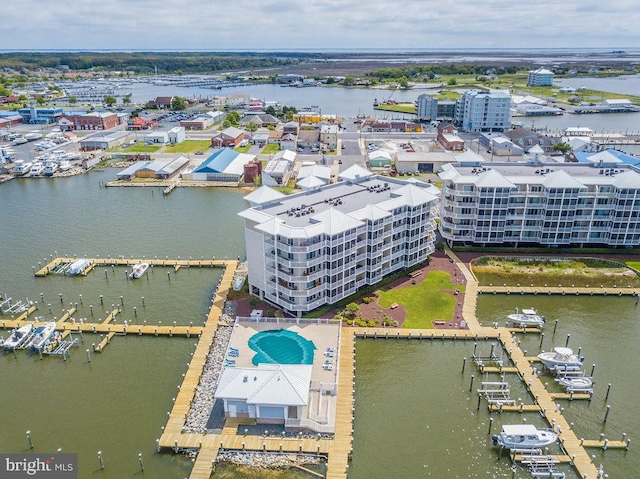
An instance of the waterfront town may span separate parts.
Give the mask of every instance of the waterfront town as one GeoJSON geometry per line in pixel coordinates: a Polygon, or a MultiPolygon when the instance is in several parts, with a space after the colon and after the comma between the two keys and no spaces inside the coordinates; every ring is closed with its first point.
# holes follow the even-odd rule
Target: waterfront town
{"type": "MultiPolygon", "coordinates": [[[[364,76],[345,86],[343,78],[314,78],[292,73],[278,75],[268,86],[246,77],[230,80],[204,75],[137,75],[119,72],[96,79],[58,69],[0,98],[7,107],[0,115],[0,188],[44,188],[49,182],[62,191],[71,183],[99,175],[100,194],[137,195],[155,192],[169,203],[197,188],[213,194],[242,194],[220,223],[241,224],[240,235],[226,240],[244,242],[237,257],[161,256],[151,249],[144,255],[72,255],[55,252],[32,267],[36,282],[68,280],[81,292],[80,282],[123,276],[127,288],[164,278],[177,285],[185,274],[204,269],[220,272],[203,324],[190,317],[182,322],[144,316],[145,300],[127,312],[125,291],[109,308],[99,299],[107,318],[98,320],[83,302],[72,304],[50,291],[37,302],[11,299],[12,291],[0,292],[0,323],[5,359],[16,362],[26,353],[45,362],[81,360],[83,335],[99,338],[82,360],[108,357],[124,336],[198,338],[154,448],[157,455],[185,455],[189,478],[217,477],[229,462],[240,468],[235,477],[245,477],[242,467],[282,469],[294,477],[367,477],[367,468],[358,457],[359,384],[355,350],[370,342],[399,345],[464,344],[466,357],[454,356],[469,393],[474,392],[470,412],[483,411],[480,436],[492,460],[506,456],[494,477],[606,478],[604,463],[615,470],[621,453],[633,455],[632,429],[614,437],[605,428],[610,408],[608,378],[595,382],[580,349],[569,349],[571,334],[528,305],[549,297],[559,304],[568,297],[637,302],[640,292],[637,250],[640,246],[640,172],[636,150],[640,135],[630,127],[587,127],[590,118],[638,118],[639,98],[566,85],[567,69],[538,66],[520,73],[520,83],[504,85],[490,68],[474,83],[431,80],[407,85],[370,85],[364,76]],[[574,424],[573,409],[604,403],[602,433],[574,424]],[[363,94],[348,110],[332,111],[315,98],[327,91],[363,94]],[[495,297],[510,305],[517,294],[515,309],[495,320],[478,305],[495,297]],[[560,128],[541,125],[561,117],[570,123],[560,128]],[[54,318],[50,302],[59,302],[64,314],[54,318]],[[303,91],[306,104],[291,99],[303,91]],[[164,92],[142,98],[141,92],[164,92]]],[[[96,463],[107,472],[100,450],[96,463]]],[[[145,471],[141,452],[138,470],[145,471]]]]}

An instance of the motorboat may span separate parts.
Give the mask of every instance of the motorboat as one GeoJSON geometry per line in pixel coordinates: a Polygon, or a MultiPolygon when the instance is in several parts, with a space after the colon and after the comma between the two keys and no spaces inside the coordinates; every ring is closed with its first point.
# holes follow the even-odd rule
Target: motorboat
{"type": "Polygon", "coordinates": [[[82,274],[90,265],[90,262],[86,259],[83,258],[78,260],[71,264],[68,270],[68,274],[74,276],[82,274]]]}
{"type": "Polygon", "coordinates": [[[555,379],[558,384],[562,385],[567,391],[572,392],[589,392],[593,390],[593,378],[586,376],[562,376],[555,379]]]}
{"type": "Polygon", "coordinates": [[[17,160],[14,167],[13,172],[17,175],[21,176],[27,174],[30,170],[33,164],[32,162],[20,160],[17,160]]]}
{"type": "Polygon", "coordinates": [[[34,141],[39,140],[43,138],[43,134],[39,132],[31,132],[26,134],[25,133],[24,138],[28,141],[34,141]]]}
{"type": "Polygon", "coordinates": [[[13,332],[8,339],[4,341],[3,347],[5,351],[10,351],[15,349],[25,342],[29,336],[33,328],[33,323],[27,323],[27,324],[13,331],[13,332]]]}
{"type": "Polygon", "coordinates": [[[72,164],[67,160],[62,160],[59,165],[59,170],[65,172],[63,171],[67,171],[72,168],[72,164]]]}
{"type": "Polygon", "coordinates": [[[28,140],[25,138],[21,136],[20,136],[18,137],[17,137],[11,141],[11,145],[15,145],[14,146],[23,144],[28,143],[28,140]]]}
{"type": "Polygon", "coordinates": [[[134,265],[130,274],[129,275],[129,279],[137,279],[143,276],[144,274],[147,270],[149,266],[148,263],[143,263],[145,262],[134,265]]]}
{"type": "Polygon", "coordinates": [[[52,321],[47,323],[43,326],[40,326],[35,329],[33,338],[29,344],[29,347],[35,351],[41,350],[47,343],[54,333],[56,327],[56,323],[52,321]]]}
{"type": "Polygon", "coordinates": [[[517,307],[513,314],[508,315],[508,320],[513,324],[518,327],[535,327],[542,328],[545,323],[545,317],[538,315],[535,309],[531,308],[524,308],[520,313],[517,307]]]}
{"type": "Polygon", "coordinates": [[[540,353],[537,358],[550,370],[567,370],[576,369],[581,368],[584,358],[573,353],[573,350],[567,347],[555,347],[552,351],[540,353]]]}
{"type": "Polygon", "coordinates": [[[44,169],[44,167],[43,163],[39,162],[35,162],[31,167],[29,171],[29,176],[31,177],[35,177],[39,176],[43,173],[44,169]]]}
{"type": "Polygon", "coordinates": [[[492,436],[494,446],[498,446],[512,450],[525,450],[538,449],[547,446],[556,442],[558,436],[554,431],[546,429],[537,429],[534,425],[528,424],[517,424],[515,425],[503,425],[500,434],[492,436]]]}
{"type": "Polygon", "coordinates": [[[46,176],[53,176],[54,173],[58,170],[59,166],[56,162],[50,161],[46,163],[45,162],[43,173],[46,176]]]}

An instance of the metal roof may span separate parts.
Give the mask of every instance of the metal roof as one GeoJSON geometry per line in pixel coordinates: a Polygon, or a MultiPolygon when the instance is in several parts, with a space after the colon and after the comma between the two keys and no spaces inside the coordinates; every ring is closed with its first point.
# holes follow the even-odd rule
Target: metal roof
{"type": "Polygon", "coordinates": [[[282,193],[268,186],[264,185],[245,196],[244,199],[251,203],[253,205],[261,204],[281,198],[287,196],[282,193]]]}
{"type": "Polygon", "coordinates": [[[214,395],[216,398],[244,400],[249,404],[265,405],[302,406],[306,405],[308,401],[311,378],[312,365],[259,364],[256,368],[224,368],[214,395]]]}

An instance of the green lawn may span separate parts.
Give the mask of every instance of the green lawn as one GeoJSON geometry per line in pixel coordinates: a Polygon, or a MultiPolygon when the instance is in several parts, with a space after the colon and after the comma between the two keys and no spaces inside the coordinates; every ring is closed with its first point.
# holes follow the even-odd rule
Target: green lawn
{"type": "Polygon", "coordinates": [[[416,114],[416,108],[415,104],[407,103],[403,103],[401,104],[382,104],[373,108],[376,110],[382,110],[387,111],[404,113],[411,114],[416,114]]]}
{"type": "Polygon", "coordinates": [[[261,153],[264,154],[272,154],[277,152],[280,151],[280,146],[277,144],[268,144],[262,149],[261,153]]]}
{"type": "Polygon", "coordinates": [[[235,150],[236,151],[240,153],[246,153],[250,150],[253,145],[252,144],[248,144],[248,145],[242,147],[240,146],[236,147],[235,150]]]}
{"type": "Polygon", "coordinates": [[[196,151],[200,151],[204,152],[211,147],[211,141],[207,140],[186,140],[178,144],[167,146],[164,153],[195,153],[196,151]]]}
{"type": "Polygon", "coordinates": [[[407,317],[403,324],[403,328],[412,328],[429,329],[433,328],[432,321],[437,320],[451,321],[455,309],[456,297],[444,290],[452,291],[458,289],[464,292],[464,286],[457,285],[451,282],[450,275],[442,271],[429,271],[422,283],[382,292],[379,298],[379,304],[383,307],[388,308],[395,302],[407,309],[407,317]]]}
{"type": "Polygon", "coordinates": [[[164,146],[160,145],[147,145],[143,143],[138,143],[126,148],[122,148],[120,151],[124,153],[154,153],[160,150],[164,146]]]}

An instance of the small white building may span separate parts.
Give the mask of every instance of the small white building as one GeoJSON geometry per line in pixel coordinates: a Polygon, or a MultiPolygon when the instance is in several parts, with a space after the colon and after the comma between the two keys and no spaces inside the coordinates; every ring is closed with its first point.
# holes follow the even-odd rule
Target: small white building
{"type": "Polygon", "coordinates": [[[312,365],[292,364],[259,364],[254,368],[223,368],[214,397],[223,400],[225,417],[238,418],[250,418],[261,424],[285,424],[286,419],[300,420],[303,416],[303,409],[308,405],[311,380],[312,365]]]}
{"type": "Polygon", "coordinates": [[[331,176],[331,167],[323,166],[315,164],[309,165],[303,165],[300,169],[298,175],[298,181],[303,179],[309,176],[314,176],[322,180],[327,184],[330,182],[331,176]]]}
{"type": "Polygon", "coordinates": [[[336,149],[337,147],[338,129],[338,125],[322,125],[320,129],[320,142],[328,146],[329,149],[336,149]]]}
{"type": "Polygon", "coordinates": [[[168,131],[168,142],[171,144],[177,144],[185,141],[186,137],[185,127],[175,127],[168,131]]]}
{"type": "Polygon", "coordinates": [[[517,145],[512,142],[509,138],[499,136],[491,139],[491,151],[493,155],[500,156],[523,156],[523,149],[517,145]]]}
{"type": "Polygon", "coordinates": [[[146,134],[145,134],[144,138],[146,143],[161,144],[165,144],[169,143],[169,137],[168,132],[161,131],[158,131],[146,134]]]}

